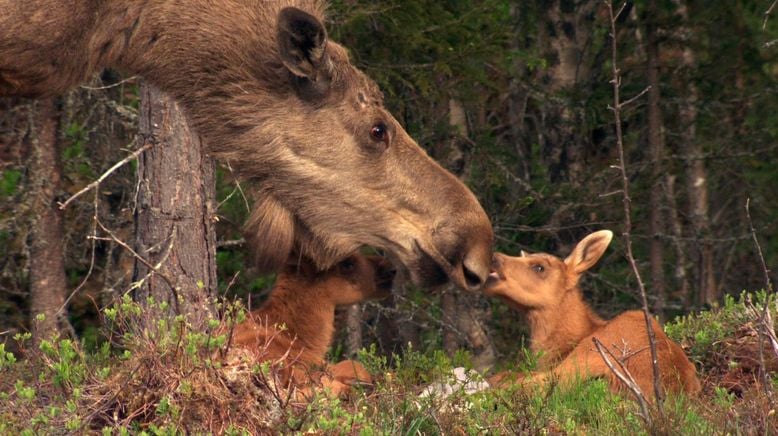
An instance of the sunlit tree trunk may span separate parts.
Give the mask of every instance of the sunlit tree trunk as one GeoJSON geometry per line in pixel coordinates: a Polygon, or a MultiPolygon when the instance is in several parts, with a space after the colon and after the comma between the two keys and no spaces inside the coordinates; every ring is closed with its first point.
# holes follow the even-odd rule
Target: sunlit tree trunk
{"type": "Polygon", "coordinates": [[[204,154],[199,137],[188,127],[186,119],[176,103],[152,86],[145,84],[141,86],[141,102],[139,128],[141,141],[154,144],[152,148],[142,154],[138,160],[139,186],[137,196],[136,223],[136,253],[157,270],[153,274],[145,262],[136,261],[134,281],[142,280],[143,285],[135,293],[139,301],[144,302],[148,296],[158,302],[167,301],[173,313],[186,315],[195,328],[202,328],[208,317],[215,315],[213,305],[217,282],[215,259],[216,240],[213,219],[215,214],[214,167],[212,159],[204,154]]]}
{"type": "Polygon", "coordinates": [[[676,182],[676,175],[667,175],[665,179],[665,189],[668,207],[668,216],[673,237],[676,260],[674,273],[677,290],[673,293],[681,298],[684,310],[688,310],[691,305],[690,294],[689,289],[690,289],[687,271],[687,259],[685,247],[683,243],[683,227],[678,210],[676,190],[675,186],[676,182]]]}
{"type": "MultiPolygon", "coordinates": [[[[680,149],[685,161],[686,187],[689,204],[689,216],[696,241],[693,248],[697,273],[697,287],[698,303],[710,305],[719,300],[715,276],[709,212],[709,185],[703,147],[696,136],[697,108],[699,97],[699,90],[689,74],[688,80],[683,80],[683,89],[678,91],[682,96],[679,111],[679,119],[681,127],[680,149]]],[[[681,62],[684,71],[689,73],[697,69],[695,53],[688,42],[683,46],[681,62]]],[[[676,0],[677,12],[683,23],[684,36],[688,38],[691,33],[687,6],[684,0],[676,0]]]]}
{"type": "Polygon", "coordinates": [[[585,148],[581,130],[582,113],[571,99],[580,85],[590,79],[591,69],[585,56],[590,47],[596,8],[600,6],[601,2],[590,0],[575,2],[555,0],[550,2],[541,2],[540,9],[546,11],[545,20],[541,20],[538,34],[541,47],[549,64],[547,69],[542,69],[537,82],[548,95],[543,103],[541,127],[544,154],[548,164],[552,181],[567,179],[576,186],[583,182],[584,166],[583,160],[585,148]]]}
{"type": "Polygon", "coordinates": [[[363,320],[362,315],[362,309],[360,304],[353,304],[346,309],[346,327],[347,331],[346,340],[346,353],[348,357],[354,357],[362,347],[363,337],[363,331],[362,324],[363,320]]]}
{"type": "Polygon", "coordinates": [[[61,187],[62,172],[58,152],[59,110],[57,102],[51,98],[34,101],[32,105],[30,128],[31,156],[29,168],[30,192],[32,204],[30,209],[32,220],[30,238],[30,281],[32,328],[33,336],[38,340],[59,332],[62,327],[69,326],[64,305],[67,288],[64,261],[64,233],[62,213],[56,203],[56,197],[61,187]]]}

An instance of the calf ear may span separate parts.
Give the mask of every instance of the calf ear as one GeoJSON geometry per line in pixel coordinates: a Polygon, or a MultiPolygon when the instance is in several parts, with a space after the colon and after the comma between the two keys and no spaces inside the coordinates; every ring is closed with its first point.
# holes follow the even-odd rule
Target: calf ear
{"type": "Polygon", "coordinates": [[[581,274],[593,266],[601,257],[604,253],[612,239],[613,233],[607,229],[590,234],[578,243],[572,252],[564,261],[567,266],[576,274],[581,274]]]}
{"type": "Polygon", "coordinates": [[[295,76],[315,81],[326,61],[325,56],[325,51],[327,40],[326,30],[320,20],[304,11],[293,7],[286,7],[280,11],[278,18],[277,35],[280,56],[283,63],[295,76]]]}
{"type": "Polygon", "coordinates": [[[290,254],[284,266],[284,273],[303,277],[307,280],[313,280],[319,272],[314,262],[309,258],[301,253],[299,249],[293,249],[290,254]]]}
{"type": "Polygon", "coordinates": [[[284,267],[292,251],[294,244],[294,219],[291,213],[270,195],[261,195],[254,204],[254,208],[244,228],[245,237],[252,253],[252,261],[261,272],[278,272],[284,267]]]}

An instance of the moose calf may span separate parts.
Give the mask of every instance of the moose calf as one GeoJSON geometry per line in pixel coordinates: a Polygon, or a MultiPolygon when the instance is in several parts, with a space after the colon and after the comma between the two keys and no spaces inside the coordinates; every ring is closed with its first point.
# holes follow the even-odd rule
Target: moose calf
{"type": "Polygon", "coordinates": [[[310,392],[309,385],[318,383],[340,396],[348,393],[350,386],[356,383],[372,383],[371,375],[357,362],[347,360],[327,367],[323,373],[319,370],[325,366],[325,355],[333,337],[336,306],[352,304],[368,300],[384,298],[390,295],[395,271],[389,262],[378,256],[352,255],[328,270],[318,272],[310,261],[289,263],[279,276],[267,302],[259,309],[252,312],[247,320],[237,325],[232,334],[232,344],[250,350],[258,360],[289,362],[287,366],[280,371],[282,383],[300,388],[303,393],[310,392]]]}
{"type": "MultiPolygon", "coordinates": [[[[634,310],[625,312],[608,321],[602,319],[585,303],[578,283],[580,276],[599,260],[612,239],[612,232],[605,230],[590,234],[579,243],[565,260],[544,253],[528,254],[522,252],[520,257],[511,257],[498,253],[494,255],[492,272],[484,289],[487,295],[499,297],[516,309],[526,313],[531,331],[531,350],[542,353],[539,363],[542,370],[521,382],[532,385],[544,383],[555,378],[563,385],[578,379],[602,377],[608,380],[612,391],[623,390],[624,386],[608,367],[592,341],[596,337],[617,359],[621,360],[645,396],[653,400],[653,376],[649,344],[643,311],[634,310]]],[[[693,364],[688,360],[680,346],[667,337],[657,322],[652,318],[651,327],[655,336],[661,384],[666,391],[694,394],[701,389],[693,364]]],[[[491,384],[502,384],[515,377],[508,373],[500,373],[490,379],[491,384]]]]}

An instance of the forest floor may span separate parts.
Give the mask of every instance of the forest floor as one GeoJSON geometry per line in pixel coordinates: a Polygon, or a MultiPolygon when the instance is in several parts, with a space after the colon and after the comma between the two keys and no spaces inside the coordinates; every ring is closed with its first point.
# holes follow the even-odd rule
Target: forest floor
{"type": "MultiPolygon", "coordinates": [[[[243,352],[230,348],[225,335],[203,333],[188,329],[182,316],[168,321],[158,315],[165,310],[164,305],[141,306],[128,299],[104,311],[107,339],[92,350],[71,340],[43,341],[34,348],[28,335],[16,335],[24,357],[18,357],[0,346],[0,434],[151,434],[160,435],[196,433],[239,434],[311,433],[318,434],[520,434],[772,434],[778,427],[774,404],[778,384],[768,381],[778,370],[778,357],[769,345],[759,355],[758,314],[765,294],[756,295],[753,306],[745,293],[739,300],[729,297],[720,308],[677,319],[665,325],[668,335],[680,343],[697,367],[704,388],[698,398],[668,397],[660,410],[654,404],[649,424],[632,398],[611,393],[603,380],[583,381],[565,391],[553,385],[541,391],[515,387],[484,390],[469,394],[458,388],[448,395],[421,395],[428,386],[449,381],[454,367],[470,365],[466,351],[451,358],[436,349],[426,352],[408,351],[391,359],[363,349],[359,359],[376,377],[374,385],[357,389],[347,400],[317,394],[309,401],[297,401],[273,383],[277,365],[247,363],[243,352]],[[153,327],[140,328],[142,322],[156,316],[153,327]],[[762,384],[761,367],[766,368],[768,385],[762,384]]],[[[228,309],[226,319],[240,319],[240,313],[228,309]]],[[[219,323],[215,321],[209,326],[218,332],[219,323]]],[[[769,313],[777,315],[773,305],[769,313]]]]}

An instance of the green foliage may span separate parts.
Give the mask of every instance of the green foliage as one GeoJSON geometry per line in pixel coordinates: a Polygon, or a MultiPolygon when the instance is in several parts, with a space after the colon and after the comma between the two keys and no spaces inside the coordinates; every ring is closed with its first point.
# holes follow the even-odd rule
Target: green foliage
{"type": "MultiPolygon", "coordinates": [[[[763,291],[751,293],[743,291],[737,299],[730,294],[725,297],[723,305],[719,308],[679,317],[665,325],[664,329],[671,339],[688,346],[688,352],[692,358],[698,362],[707,362],[714,355],[720,352],[724,341],[729,338],[735,338],[737,330],[755,319],[755,315],[749,311],[746,302],[752,300],[755,307],[761,312],[768,295],[763,291]]],[[[771,311],[774,318],[778,315],[773,304],[771,311]]]]}
{"type": "Polygon", "coordinates": [[[12,168],[8,168],[0,172],[0,198],[5,197],[10,197],[15,195],[17,191],[18,186],[22,176],[22,172],[20,170],[12,168]]]}
{"type": "Polygon", "coordinates": [[[16,363],[16,359],[15,355],[11,352],[5,350],[5,344],[0,343],[0,371],[12,367],[16,363]]]}
{"type": "Polygon", "coordinates": [[[74,122],[67,126],[64,131],[66,143],[67,143],[62,152],[62,158],[65,168],[65,173],[72,173],[85,178],[94,178],[95,175],[87,157],[87,144],[89,140],[89,133],[84,126],[74,122]]]}

